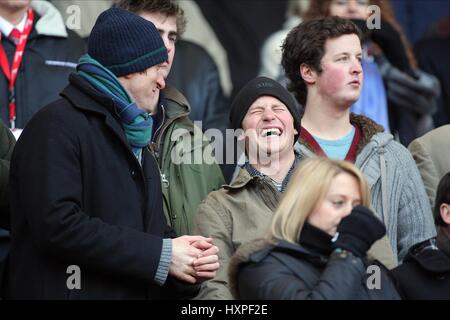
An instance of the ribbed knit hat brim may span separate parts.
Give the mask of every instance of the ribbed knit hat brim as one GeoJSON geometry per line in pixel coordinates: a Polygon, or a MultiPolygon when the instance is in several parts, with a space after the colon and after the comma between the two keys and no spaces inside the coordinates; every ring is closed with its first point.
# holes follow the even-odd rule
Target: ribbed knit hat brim
{"type": "Polygon", "coordinates": [[[167,51],[157,29],[152,22],[146,20],[135,14],[119,8],[110,8],[102,13],[98,18],[91,32],[88,43],[88,54],[112,72],[118,77],[130,74],[144,71],[153,66],[168,60],[167,51]]]}

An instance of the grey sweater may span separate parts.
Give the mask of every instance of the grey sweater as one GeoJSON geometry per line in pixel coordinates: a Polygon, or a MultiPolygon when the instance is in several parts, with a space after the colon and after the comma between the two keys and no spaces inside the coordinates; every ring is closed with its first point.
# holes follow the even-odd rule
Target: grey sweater
{"type": "MultiPolygon", "coordinates": [[[[393,136],[382,132],[384,129],[368,118],[351,114],[351,123],[361,129],[362,136],[358,148],[355,164],[364,174],[371,191],[373,209],[378,217],[385,224],[392,248],[399,261],[402,261],[411,246],[435,236],[436,232],[430,206],[424,186],[414,160],[408,150],[399,143],[393,140],[393,136]]],[[[301,140],[295,144],[296,150],[305,157],[315,157],[314,153],[305,141],[301,140]]]]}

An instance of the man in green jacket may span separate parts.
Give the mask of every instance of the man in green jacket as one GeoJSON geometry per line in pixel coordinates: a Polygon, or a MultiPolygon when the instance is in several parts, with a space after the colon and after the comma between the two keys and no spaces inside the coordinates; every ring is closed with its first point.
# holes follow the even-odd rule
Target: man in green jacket
{"type": "Polygon", "coordinates": [[[276,208],[283,192],[296,165],[300,159],[294,152],[294,143],[300,131],[300,117],[296,109],[295,103],[291,95],[279,84],[273,80],[263,77],[258,77],[249,82],[237,95],[232,104],[230,118],[233,129],[243,129],[244,133],[239,139],[245,142],[246,163],[241,167],[238,175],[232,182],[219,190],[211,193],[200,205],[196,218],[196,224],[199,234],[208,235],[212,238],[214,243],[219,249],[219,260],[221,266],[214,280],[205,282],[197,299],[231,299],[232,295],[228,287],[228,263],[235,250],[243,243],[263,236],[272,219],[272,215],[276,208]]]}
{"type": "MultiPolygon", "coordinates": [[[[161,171],[164,211],[169,224],[174,228],[178,235],[192,234],[193,220],[199,204],[211,191],[218,189],[225,183],[222,172],[215,160],[208,140],[203,134],[200,128],[196,127],[188,117],[191,109],[187,99],[176,89],[167,84],[165,89],[161,93],[157,108],[152,115],[156,123],[154,137],[150,146],[155,156],[161,171]],[[177,161],[181,153],[183,161],[177,161]]],[[[137,14],[153,23],[158,29],[167,49],[169,59],[163,65],[163,74],[166,79],[171,68],[175,52],[175,45],[177,38],[184,30],[186,22],[181,8],[172,0],[157,1],[153,0],[138,1],[120,0],[118,6],[137,14]]]]}
{"type": "MultiPolygon", "coordinates": [[[[201,203],[195,220],[198,234],[210,237],[219,249],[220,268],[215,278],[203,283],[197,299],[232,299],[233,297],[229,288],[228,269],[230,258],[241,245],[255,239],[264,237],[284,191],[295,168],[302,158],[294,149],[294,145],[300,133],[300,118],[293,98],[286,89],[274,80],[264,77],[258,77],[249,82],[238,94],[232,104],[230,118],[232,124],[235,129],[243,129],[244,133],[238,138],[245,142],[246,163],[241,167],[237,176],[231,183],[212,193],[201,203]]],[[[388,240],[385,236],[371,249],[369,254],[391,268],[395,266],[395,260],[388,240]]]]}

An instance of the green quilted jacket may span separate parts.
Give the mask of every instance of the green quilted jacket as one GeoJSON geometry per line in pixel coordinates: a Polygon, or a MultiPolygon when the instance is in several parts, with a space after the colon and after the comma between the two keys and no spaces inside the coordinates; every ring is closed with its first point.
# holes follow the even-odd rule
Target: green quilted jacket
{"type": "Polygon", "coordinates": [[[197,126],[188,118],[190,107],[185,97],[174,88],[167,86],[163,93],[167,101],[163,107],[164,119],[162,127],[155,132],[156,137],[152,143],[151,148],[159,165],[162,185],[164,210],[168,223],[174,228],[178,235],[192,234],[193,219],[199,204],[211,191],[218,190],[225,182],[220,168],[211,152],[212,148],[208,140],[197,126]]]}

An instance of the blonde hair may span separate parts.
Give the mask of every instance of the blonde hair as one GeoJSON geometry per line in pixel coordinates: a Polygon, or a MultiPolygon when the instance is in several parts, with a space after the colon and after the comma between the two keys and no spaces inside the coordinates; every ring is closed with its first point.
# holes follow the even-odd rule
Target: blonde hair
{"type": "Polygon", "coordinates": [[[345,161],[332,160],[325,158],[311,159],[304,160],[296,170],[289,183],[288,188],[274,216],[268,235],[268,240],[285,240],[296,244],[305,221],[315,208],[319,204],[323,201],[333,179],[340,173],[348,173],[358,181],[361,195],[361,205],[371,207],[370,193],[369,188],[362,173],[356,166],[349,162],[345,161]]]}

